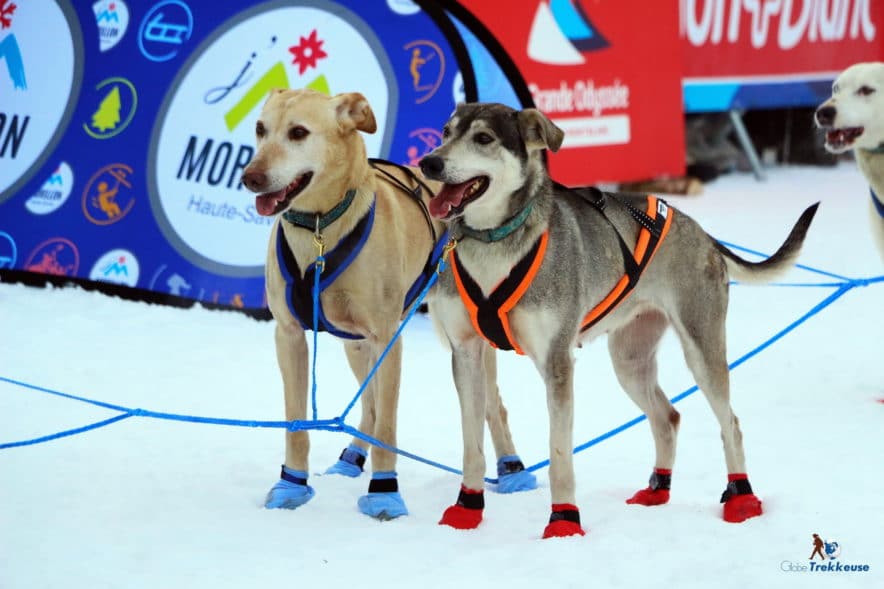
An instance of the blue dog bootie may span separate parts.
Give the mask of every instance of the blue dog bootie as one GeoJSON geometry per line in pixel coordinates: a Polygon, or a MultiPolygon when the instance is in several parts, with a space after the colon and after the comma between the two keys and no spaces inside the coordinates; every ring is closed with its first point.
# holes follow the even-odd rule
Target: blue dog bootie
{"type": "Polygon", "coordinates": [[[364,469],[367,455],[367,451],[353,444],[349,444],[342,452],[337,462],[326,470],[324,474],[337,474],[353,478],[360,476],[364,469]]]}
{"type": "Polygon", "coordinates": [[[518,455],[507,455],[500,458],[497,463],[498,481],[497,488],[497,492],[505,494],[533,490],[537,488],[537,482],[534,474],[526,470],[518,455]]]}
{"type": "Polygon", "coordinates": [[[281,470],[280,479],[269,491],[265,500],[265,509],[295,509],[307,503],[315,494],[314,489],[307,484],[307,472],[289,469],[284,464],[281,470]]]}
{"type": "Polygon", "coordinates": [[[373,472],[367,495],[358,498],[358,506],[361,512],[371,517],[384,521],[390,520],[408,514],[407,508],[398,490],[397,475],[395,471],[373,472]]]}

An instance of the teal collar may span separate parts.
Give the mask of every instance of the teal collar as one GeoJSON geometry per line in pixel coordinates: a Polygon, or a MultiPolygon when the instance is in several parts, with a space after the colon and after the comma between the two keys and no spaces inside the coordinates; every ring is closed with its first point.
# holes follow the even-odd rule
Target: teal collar
{"type": "Polygon", "coordinates": [[[293,210],[286,211],[282,216],[285,220],[293,225],[317,232],[320,232],[342,216],[347,210],[352,203],[356,194],[356,189],[349,189],[342,200],[329,211],[326,214],[302,212],[293,210]]]}
{"type": "Polygon", "coordinates": [[[480,230],[474,229],[466,225],[461,226],[463,235],[469,237],[488,243],[499,241],[510,235],[523,225],[533,208],[534,200],[528,202],[522,210],[503,224],[497,228],[480,230]]]}

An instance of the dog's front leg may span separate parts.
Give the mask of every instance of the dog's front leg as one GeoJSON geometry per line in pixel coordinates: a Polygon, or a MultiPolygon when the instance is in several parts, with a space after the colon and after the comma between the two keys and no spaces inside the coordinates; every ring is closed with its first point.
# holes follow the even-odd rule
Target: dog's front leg
{"type": "MultiPolygon", "coordinates": [[[[367,515],[384,521],[408,514],[408,510],[399,492],[396,468],[396,454],[378,446],[371,446],[372,475],[367,494],[359,498],[358,505],[361,511],[367,515]]],[[[390,447],[395,447],[397,443],[397,418],[402,356],[402,340],[397,338],[374,377],[374,437],[390,447]]],[[[393,335],[393,331],[383,331],[378,335],[373,335],[369,341],[373,362],[377,362],[381,354],[393,335]]],[[[370,398],[364,402],[371,402],[370,398]]]]}
{"type": "Polygon", "coordinates": [[[461,409],[464,452],[463,457],[463,481],[456,504],[446,509],[439,523],[459,529],[471,529],[477,527],[481,521],[484,507],[484,483],[485,461],[483,449],[487,378],[485,356],[486,352],[490,353],[488,347],[481,338],[474,336],[460,342],[452,344],[452,369],[461,409]]]}
{"type": "MultiPolygon", "coordinates": [[[[308,352],[304,331],[295,322],[287,323],[277,321],[275,333],[276,352],[283,382],[286,421],[306,420],[307,402],[308,352]]],[[[314,495],[313,488],[307,485],[308,471],[309,438],[307,431],[286,431],[286,441],[285,460],[279,480],[269,492],[265,501],[265,507],[294,509],[309,501],[314,495]]]]}
{"type": "Polygon", "coordinates": [[[535,359],[546,385],[549,416],[550,456],[550,481],[552,504],[552,511],[549,522],[544,531],[543,538],[584,534],[575,500],[575,479],[573,465],[573,358],[570,345],[561,345],[551,348],[544,363],[535,359]]]}

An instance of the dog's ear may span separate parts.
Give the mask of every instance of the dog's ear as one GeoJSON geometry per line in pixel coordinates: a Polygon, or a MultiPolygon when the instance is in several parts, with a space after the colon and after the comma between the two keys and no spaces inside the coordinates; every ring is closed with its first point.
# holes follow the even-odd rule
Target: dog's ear
{"type": "Polygon", "coordinates": [[[334,99],[337,119],[342,129],[347,130],[356,129],[368,133],[374,133],[377,129],[377,125],[375,117],[371,108],[367,100],[361,93],[355,92],[336,95],[334,99]]]}
{"type": "Polygon", "coordinates": [[[554,152],[560,148],[564,137],[564,132],[549,120],[543,113],[536,109],[530,108],[518,112],[518,120],[522,136],[525,142],[526,147],[530,150],[547,148],[554,152]]]}

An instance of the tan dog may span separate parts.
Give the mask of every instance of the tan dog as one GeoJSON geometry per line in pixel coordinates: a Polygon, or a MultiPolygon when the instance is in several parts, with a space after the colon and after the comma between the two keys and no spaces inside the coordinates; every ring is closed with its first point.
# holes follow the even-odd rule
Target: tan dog
{"type": "Polygon", "coordinates": [[[826,131],[825,148],[834,154],[842,153],[853,149],[859,167],[871,186],[872,192],[869,201],[869,211],[873,236],[880,255],[884,260],[884,62],[868,62],[853,65],[840,74],[833,84],[832,96],[816,110],[815,119],[818,126],[826,131]]]}
{"type": "MultiPolygon", "coordinates": [[[[268,97],[256,126],[257,152],[243,174],[242,183],[256,195],[256,207],[261,214],[278,216],[272,229],[265,272],[269,307],[276,321],[276,350],[284,387],[286,420],[307,419],[308,349],[304,330],[314,328],[312,290],[318,254],[317,240],[322,242],[325,264],[320,273],[322,286],[318,327],[344,339],[347,359],[356,379],[363,381],[392,337],[424,279],[436,269],[431,255],[443,231],[425,212],[430,190],[410,169],[392,164],[370,166],[361,132],[375,133],[377,121],[365,97],[355,92],[330,97],[310,90],[276,90],[268,97]]],[[[394,447],[397,443],[397,412],[402,352],[402,341],[398,339],[363,395],[360,431],[394,447]]],[[[266,508],[295,508],[307,502],[315,492],[307,485],[309,441],[307,431],[286,432],[285,462],[280,479],[267,496],[266,508]]],[[[382,520],[408,514],[396,483],[396,454],[373,445],[371,452],[373,474],[368,494],[359,499],[360,510],[382,520]]],[[[503,459],[516,457],[503,407],[498,398],[489,401],[489,421],[498,453],[503,459]]],[[[329,472],[358,477],[367,454],[365,441],[355,438],[329,472]]],[[[490,388],[496,392],[496,366],[492,353],[486,367],[490,388]]],[[[516,478],[534,477],[514,467],[516,478]]]]}

